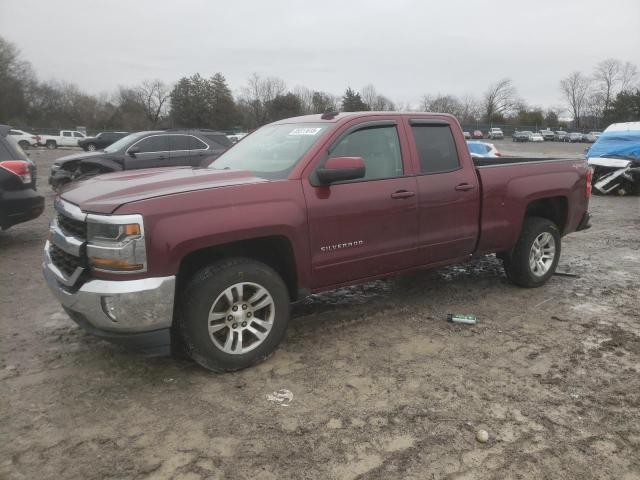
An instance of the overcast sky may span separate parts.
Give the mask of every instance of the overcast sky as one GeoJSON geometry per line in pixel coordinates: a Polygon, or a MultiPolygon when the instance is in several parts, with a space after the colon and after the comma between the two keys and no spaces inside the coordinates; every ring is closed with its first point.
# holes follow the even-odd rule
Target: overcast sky
{"type": "Polygon", "coordinates": [[[531,2],[492,0],[475,1],[447,0],[289,1],[125,0],[0,0],[0,34],[20,48],[24,58],[30,61],[41,79],[57,79],[73,82],[89,93],[111,91],[118,85],[132,85],[150,77],[172,83],[183,75],[223,73],[236,93],[251,72],[281,77],[292,89],[296,84],[341,95],[348,85],[358,89],[370,82],[391,100],[417,104],[424,93],[481,94],[492,81],[510,76],[522,97],[531,104],[545,107],[562,105],[558,87],[559,80],[575,69],[590,73],[596,63],[611,56],[640,65],[640,0],[536,0],[531,2]]]}

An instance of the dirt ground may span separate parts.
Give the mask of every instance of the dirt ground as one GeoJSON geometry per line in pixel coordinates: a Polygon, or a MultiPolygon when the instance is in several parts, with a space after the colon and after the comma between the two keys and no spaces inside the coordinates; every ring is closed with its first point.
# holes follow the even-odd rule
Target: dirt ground
{"type": "MultiPolygon", "coordinates": [[[[593,229],[565,237],[559,270],[576,273],[578,277],[556,276],[542,289],[520,289],[507,282],[497,259],[491,256],[470,264],[404,276],[313,296],[294,306],[289,333],[277,353],[261,365],[235,374],[214,375],[185,360],[143,357],[89,336],[71,322],[46,288],[39,268],[53,197],[45,182],[52,159],[71,152],[31,151],[39,166],[39,183],[49,205],[42,218],[0,233],[0,478],[13,479],[452,479],[640,479],[640,199],[636,197],[596,197],[592,198],[593,229]],[[460,326],[446,322],[446,313],[476,314],[476,326],[460,326]],[[475,440],[476,429],[488,430],[489,441],[483,445],[475,440]]],[[[585,145],[517,144],[496,142],[502,151],[564,155],[581,153],[585,145]]]]}

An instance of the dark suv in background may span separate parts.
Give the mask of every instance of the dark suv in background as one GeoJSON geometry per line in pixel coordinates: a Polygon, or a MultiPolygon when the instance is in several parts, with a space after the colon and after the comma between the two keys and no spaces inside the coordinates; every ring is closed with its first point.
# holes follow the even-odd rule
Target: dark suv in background
{"type": "Polygon", "coordinates": [[[78,141],[78,146],[80,146],[83,150],[92,152],[92,151],[104,149],[118,140],[128,135],[128,132],[100,132],[94,137],[87,137],[78,141]]]}
{"type": "Polygon", "coordinates": [[[44,197],[36,192],[36,166],[28,157],[12,136],[8,134],[11,127],[4,125],[0,125],[0,228],[3,230],[17,224],[36,218],[41,215],[44,209],[44,197]]]}
{"type": "Polygon", "coordinates": [[[56,191],[72,181],[88,178],[99,174],[125,170],[177,166],[207,166],[233,144],[224,133],[208,130],[160,130],[133,133],[122,138],[101,151],[97,151],[71,155],[57,159],[52,166],[49,182],[56,191]]]}

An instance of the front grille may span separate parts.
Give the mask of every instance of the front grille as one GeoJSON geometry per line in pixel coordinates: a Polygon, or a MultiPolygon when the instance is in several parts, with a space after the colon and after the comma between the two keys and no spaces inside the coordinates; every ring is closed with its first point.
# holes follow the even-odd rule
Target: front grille
{"type": "Polygon", "coordinates": [[[49,252],[52,263],[67,276],[71,276],[75,272],[76,268],[84,266],[81,259],[64,251],[51,242],[49,252]]]}
{"type": "Polygon", "coordinates": [[[80,240],[86,239],[86,223],[82,221],[76,220],[66,216],[58,212],[57,220],[60,227],[65,234],[71,236],[78,238],[80,240]]]}

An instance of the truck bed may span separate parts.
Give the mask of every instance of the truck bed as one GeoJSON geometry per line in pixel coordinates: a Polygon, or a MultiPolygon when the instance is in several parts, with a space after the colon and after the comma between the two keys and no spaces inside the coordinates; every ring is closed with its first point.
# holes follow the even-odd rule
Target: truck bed
{"type": "Polygon", "coordinates": [[[571,158],[544,158],[502,157],[500,158],[476,158],[474,162],[482,189],[481,230],[477,251],[479,253],[498,252],[510,248],[518,238],[527,209],[536,198],[544,198],[553,203],[563,221],[563,234],[575,231],[581,221],[587,206],[586,187],[586,172],[588,168],[585,159],[571,158]]]}

